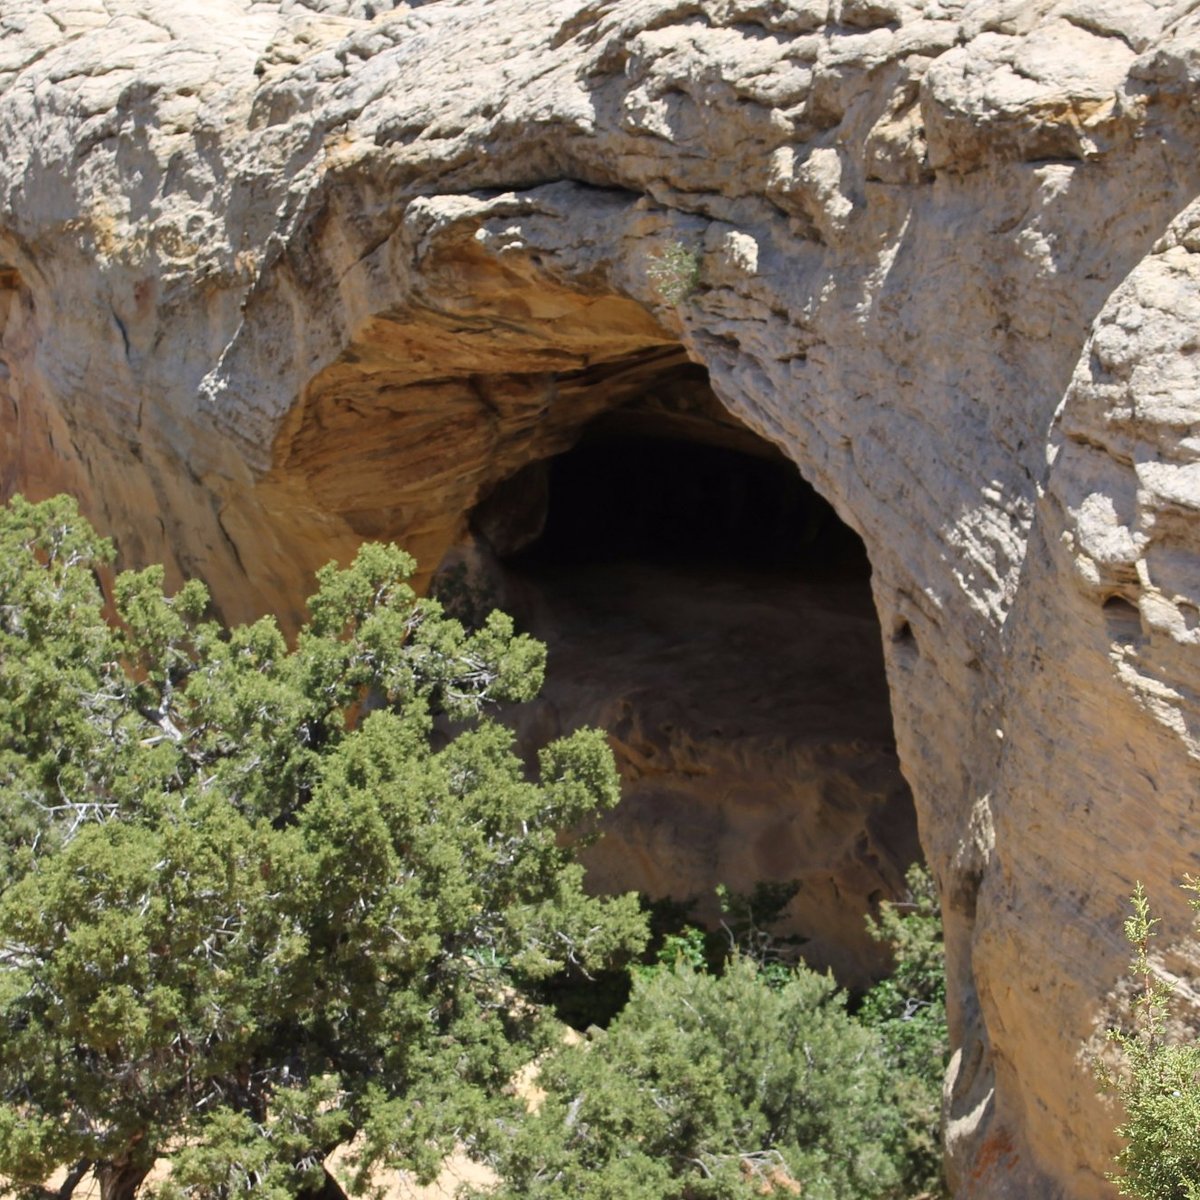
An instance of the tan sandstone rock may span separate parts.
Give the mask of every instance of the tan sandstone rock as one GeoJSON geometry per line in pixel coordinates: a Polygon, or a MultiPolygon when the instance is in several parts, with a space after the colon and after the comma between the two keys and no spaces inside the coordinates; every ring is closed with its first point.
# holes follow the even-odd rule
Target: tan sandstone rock
{"type": "Polygon", "coordinates": [[[737,419],[784,451],[862,537],[870,554],[899,755],[946,904],[956,1051],[946,1104],[953,1180],[961,1196],[1103,1196],[1111,1117],[1097,1109],[1083,1054],[1122,972],[1121,899],[1144,877],[1168,918],[1166,970],[1193,969],[1171,880],[1195,865],[1199,702],[1195,333],[1197,232],[1190,204],[1200,190],[1200,13],[1150,0],[450,0],[422,4],[319,0],[4,0],[0,7],[0,479],[6,491],[75,490],[130,564],[156,560],[207,579],[230,618],[274,608],[295,619],[313,567],[371,535],[407,540],[432,568],[485,492],[526,464],[562,451],[592,415],[635,397],[684,358],[707,367],[715,394],[737,419]],[[698,286],[670,304],[654,269],[677,246],[697,256],[698,286]]]}

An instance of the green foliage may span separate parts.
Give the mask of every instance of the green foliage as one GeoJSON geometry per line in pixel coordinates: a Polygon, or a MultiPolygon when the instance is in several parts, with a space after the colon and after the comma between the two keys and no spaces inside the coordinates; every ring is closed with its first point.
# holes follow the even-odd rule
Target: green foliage
{"type": "MultiPolygon", "coordinates": [[[[552,1009],[559,1020],[575,1030],[583,1031],[593,1026],[606,1027],[628,1002],[634,972],[647,969],[646,964],[657,962],[666,940],[685,929],[691,907],[689,903],[666,898],[653,901],[641,895],[640,904],[648,925],[648,940],[640,953],[630,961],[622,961],[608,969],[587,972],[571,966],[539,983],[534,992],[535,998],[552,1009]]],[[[703,932],[693,928],[692,932],[703,938],[703,932]]]]}
{"type": "MultiPolygon", "coordinates": [[[[1152,917],[1144,889],[1139,881],[1132,899],[1133,912],[1125,924],[1125,933],[1134,950],[1131,970],[1137,987],[1130,1029],[1110,1028],[1108,1038],[1119,1049],[1122,1061],[1120,1071],[1111,1071],[1098,1063],[1101,1084],[1118,1097],[1125,1110],[1125,1120],[1116,1130],[1127,1143],[1116,1159],[1121,1173],[1112,1176],[1121,1194],[1145,1200],[1200,1200],[1200,1045],[1174,1042],[1168,1036],[1168,1014],[1173,992],[1156,974],[1150,962],[1150,947],[1157,919],[1152,917]]],[[[1195,893],[1200,892],[1200,884],[1189,878],[1184,886],[1195,893]]],[[[1192,899],[1193,908],[1200,912],[1200,900],[1192,899]]]]}
{"type": "Polygon", "coordinates": [[[652,259],[647,270],[650,280],[661,299],[667,304],[677,305],[694,291],[699,283],[701,267],[699,255],[679,241],[668,242],[652,259]]]}
{"type": "Polygon", "coordinates": [[[503,1087],[549,1036],[537,1008],[521,1000],[533,983],[570,965],[589,972],[640,948],[646,932],[635,898],[588,899],[573,853],[592,814],[617,802],[616,770],[602,735],[584,730],[545,749],[538,783],[527,780],[509,731],[486,716],[496,701],[530,699],[540,685],[545,651],[494,612],[472,633],[408,587],[413,561],[393,546],[364,546],[350,568],[325,567],[293,650],[270,618],[229,630],[203,618],[208,596],[198,582],[165,596],[161,567],[118,577],[114,592],[120,626],[109,626],[93,568],[112,558],[67,498],[35,506],[18,498],[0,514],[0,1174],[31,1188],[61,1164],[93,1163],[114,1196],[134,1194],[146,1169],[166,1147],[179,1148],[163,1197],[220,1198],[248,1189],[282,1200],[318,1186],[326,1153],[354,1135],[359,1186],[379,1164],[398,1164],[430,1177],[456,1138],[511,1106],[503,1087]],[[448,741],[432,737],[439,715],[461,731],[448,741]]]}
{"type": "Polygon", "coordinates": [[[893,971],[866,994],[857,1014],[859,1020],[879,1033],[895,1084],[895,1103],[901,1118],[902,1135],[897,1149],[909,1194],[919,1192],[942,1193],[941,1096],[949,1045],[945,1003],[945,968],[942,926],[936,889],[929,871],[915,863],[907,872],[908,896],[904,903],[882,902],[879,920],[869,924],[873,936],[891,947],[894,960],[893,971]]]}
{"type": "Polygon", "coordinates": [[[539,998],[552,1005],[559,1018],[576,1030],[608,1026],[629,1000],[633,976],[657,970],[662,964],[673,965],[680,955],[693,966],[720,973],[731,954],[738,953],[758,961],[764,981],[787,978],[790,966],[798,960],[798,948],[806,939],[796,936],[780,937],[771,932],[799,889],[798,882],[759,881],[749,893],[737,893],[720,884],[716,889],[722,916],[719,928],[705,929],[693,924],[695,897],[682,900],[666,897],[650,900],[643,896],[640,901],[649,923],[649,940],[638,960],[592,975],[570,968],[542,984],[538,991],[539,998]]]}
{"type": "Polygon", "coordinates": [[[518,1124],[502,1123],[490,1152],[505,1185],[499,1200],[739,1200],[765,1195],[800,1194],[832,1200],[898,1200],[924,1190],[941,1191],[938,1120],[946,1047],[940,919],[929,875],[915,870],[908,904],[883,906],[878,935],[892,943],[897,962],[896,975],[869,993],[855,1018],[831,980],[791,961],[795,952],[774,944],[766,931],[796,892],[793,885],[770,885],[745,896],[722,893],[726,923],[718,938],[692,926],[665,937],[656,964],[634,968],[629,1003],[588,1043],[559,1048],[547,1058],[539,1080],[548,1095],[539,1111],[518,1124]]]}
{"type": "Polygon", "coordinates": [[[505,1127],[497,1139],[496,1162],[505,1181],[502,1200],[746,1200],[774,1190],[825,1199],[892,1195],[898,1180],[886,1149],[896,1134],[877,1038],[850,1018],[831,980],[800,967],[781,985],[765,986],[755,961],[735,953],[719,977],[697,965],[698,946],[682,939],[672,964],[636,976],[628,1005],[594,1043],[564,1047],[547,1059],[539,1079],[548,1096],[539,1111],[515,1128],[505,1127]]]}
{"type": "Polygon", "coordinates": [[[761,977],[768,983],[786,981],[790,969],[799,959],[799,948],[807,939],[797,935],[778,935],[773,929],[784,917],[787,907],[799,891],[800,881],[759,881],[749,893],[735,892],[720,884],[716,890],[722,914],[720,933],[724,936],[724,945],[710,937],[708,941],[708,961],[719,970],[731,954],[737,953],[750,957],[759,964],[761,977]]]}

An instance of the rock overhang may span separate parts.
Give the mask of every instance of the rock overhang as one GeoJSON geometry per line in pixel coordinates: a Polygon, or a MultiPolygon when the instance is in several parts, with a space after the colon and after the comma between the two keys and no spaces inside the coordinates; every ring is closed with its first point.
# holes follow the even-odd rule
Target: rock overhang
{"type": "MultiPolygon", "coordinates": [[[[1116,902],[1136,876],[1194,870],[1185,814],[1194,783],[1195,670],[1190,648],[1196,544],[1188,439],[1194,406],[1187,339],[1153,332],[1187,303],[1196,275],[1190,217],[1167,229],[1200,189],[1195,108],[1198,18],[1145,4],[929,4],[663,0],[321,5],[225,5],[202,21],[170,3],[94,2],[51,17],[35,4],[8,5],[0,79],[0,260],[7,265],[2,422],[6,490],[76,490],[131,563],[156,560],[208,578],[229,615],[297,611],[314,567],[379,531],[424,535],[435,558],[442,524],[368,494],[397,488],[390,447],[409,452],[415,411],[458,410],[455,445],[512,464],[487,438],[488,399],[470,391],[472,376],[492,381],[537,438],[547,383],[683,348],[733,414],[787,453],[865,541],[872,560],[901,757],[947,906],[954,1032],[962,1048],[948,1101],[954,1177],[964,1194],[1097,1193],[1110,1141],[1077,1054],[1123,964],[1116,902]],[[651,265],[676,244],[698,257],[698,287],[671,305],[656,292],[651,265]],[[383,358],[411,407],[355,412],[383,358]],[[1105,931],[1058,962],[1059,926],[1105,931]],[[413,365],[423,337],[449,371],[413,365]],[[1084,828],[1081,855],[1044,852],[1084,828]],[[1063,1031],[1048,1048],[1035,1025],[1063,1031]]],[[[491,466],[443,508],[465,513],[491,466]]],[[[1180,933],[1186,915],[1164,895],[1170,930],[1180,933]]]]}

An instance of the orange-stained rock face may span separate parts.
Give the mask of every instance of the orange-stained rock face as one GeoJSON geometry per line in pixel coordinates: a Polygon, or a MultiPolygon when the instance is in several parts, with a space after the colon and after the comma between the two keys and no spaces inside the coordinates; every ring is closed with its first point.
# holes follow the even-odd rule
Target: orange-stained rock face
{"type": "MultiPolygon", "coordinates": [[[[610,297],[594,297],[485,266],[439,265],[438,273],[466,295],[478,287],[482,310],[465,319],[451,311],[419,308],[369,320],[341,356],[313,378],[276,440],[271,477],[301,486],[324,512],[338,516],[360,537],[402,539],[430,573],[465,528],[465,516],[484,492],[525,465],[566,449],[589,419],[636,396],[647,384],[687,360],[682,350],[640,305],[610,297]]],[[[470,258],[484,257],[469,243],[470,258]]]]}
{"type": "MultiPolygon", "coordinates": [[[[1112,1117],[1095,1100],[1081,1048],[1103,1021],[1126,960],[1119,913],[1135,878],[1151,881],[1173,967],[1193,969],[1187,914],[1169,882],[1196,865],[1193,809],[1200,717],[1196,354],[1200,174],[1198,14],[1150,3],[761,3],[757,0],[446,0],[425,4],[83,1],[54,11],[15,0],[0,15],[0,485],[38,495],[69,486],[131,564],[155,561],[206,578],[227,617],[277,610],[294,627],[315,567],[371,536],[401,537],[432,565],[464,533],[469,511],[521,467],[564,452],[586,423],[699,367],[731,417],[784,452],[862,538],[870,557],[898,754],[946,905],[955,1052],[946,1100],[952,1177],[964,1197],[1104,1196],[1112,1117]]],[[[747,802],[739,854],[794,845],[769,822],[754,832],[747,802]]]]}

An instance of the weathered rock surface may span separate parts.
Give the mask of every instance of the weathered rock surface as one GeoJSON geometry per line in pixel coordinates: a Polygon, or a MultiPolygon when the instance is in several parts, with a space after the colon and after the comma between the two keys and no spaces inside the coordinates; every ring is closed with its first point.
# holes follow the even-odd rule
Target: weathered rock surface
{"type": "Polygon", "coordinates": [[[687,353],[734,416],[782,448],[863,538],[871,558],[899,752],[946,904],[957,1047],[946,1100],[952,1172],[961,1196],[1101,1196],[1111,1120],[1094,1098],[1082,1055],[1122,971],[1121,904],[1136,877],[1151,881],[1177,973],[1191,963],[1171,880],[1198,864],[1193,825],[1200,751],[1199,389],[1200,243],[1200,12],[1183,0],[450,0],[421,4],[135,0],[3,0],[0,28],[0,487],[38,494],[71,487],[132,563],[156,559],[209,579],[227,616],[297,609],[313,567],[371,535],[404,538],[430,566],[464,531],[467,511],[497,480],[568,445],[589,416],[635,395],[687,353]],[[678,243],[698,256],[699,284],[673,305],[655,262],[678,243]]]}

